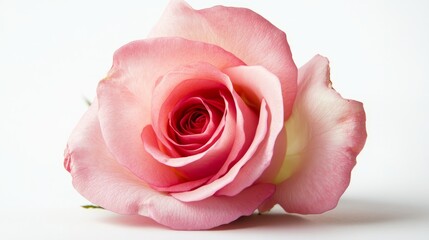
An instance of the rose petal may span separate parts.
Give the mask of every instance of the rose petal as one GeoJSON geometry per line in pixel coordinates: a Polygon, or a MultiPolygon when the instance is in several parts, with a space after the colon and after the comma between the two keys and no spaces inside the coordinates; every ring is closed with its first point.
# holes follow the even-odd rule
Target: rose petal
{"type": "Polygon", "coordinates": [[[169,114],[169,135],[174,137],[174,139],[177,143],[184,144],[197,144],[202,147],[213,135],[219,125],[220,121],[224,116],[225,108],[224,104],[219,104],[216,100],[204,98],[200,96],[198,97],[192,97],[187,99],[176,105],[175,110],[169,114]],[[213,107],[212,101],[216,105],[213,107]],[[219,107],[214,107],[218,105],[223,105],[219,107]]]}
{"type": "MultiPolygon", "coordinates": [[[[236,89],[239,89],[239,93],[249,101],[253,102],[257,101],[262,103],[266,102],[269,113],[269,117],[265,120],[260,120],[259,124],[267,124],[268,129],[263,141],[254,155],[242,168],[238,173],[234,180],[216,194],[232,196],[238,193],[243,189],[249,186],[259,178],[261,178],[263,173],[271,163],[277,163],[279,159],[282,159],[284,155],[285,143],[284,135],[280,135],[284,130],[283,110],[282,101],[282,96],[279,90],[279,82],[277,77],[262,67],[256,66],[240,66],[226,69],[224,71],[231,79],[236,89]]],[[[263,105],[261,104],[261,114],[263,114],[263,105]]]]}
{"type": "Polygon", "coordinates": [[[70,163],[70,171],[72,178],[74,187],[85,197],[92,202],[112,211],[124,214],[135,214],[138,210],[135,205],[135,200],[129,197],[130,194],[135,194],[130,187],[136,188],[140,188],[138,192],[143,200],[144,196],[149,197],[153,194],[140,179],[134,176],[122,166],[116,162],[114,158],[107,148],[103,140],[97,115],[98,102],[94,101],[91,105],[88,110],[84,115],[70,137],[67,145],[66,154],[67,159],[70,163]]]}
{"type": "Polygon", "coordinates": [[[365,120],[365,114],[362,103],[344,99],[332,88],[329,78],[329,64],[327,58],[316,56],[299,70],[299,88],[292,116],[287,123],[287,129],[288,147],[285,162],[276,179],[280,183],[273,198],[259,209],[263,211],[271,208],[275,203],[279,203],[287,212],[307,214],[324,212],[333,208],[337,205],[339,199],[349,184],[351,171],[355,164],[356,157],[363,147],[366,139],[365,120]]]}
{"type": "Polygon", "coordinates": [[[211,177],[212,176],[207,176],[209,177],[206,177],[194,180],[188,180],[184,181],[181,183],[166,187],[163,187],[151,186],[151,188],[156,190],[160,192],[164,192],[171,193],[180,192],[189,191],[198,187],[205,184],[211,177]]]}
{"type": "Polygon", "coordinates": [[[247,189],[235,197],[211,197],[202,201],[193,203],[184,203],[170,196],[159,193],[149,188],[138,178],[114,160],[103,141],[97,117],[97,103],[95,102],[86,113],[70,137],[65,156],[68,163],[73,180],[74,187],[85,197],[90,201],[107,209],[122,214],[138,214],[150,217],[156,221],[169,227],[177,229],[207,229],[231,222],[241,216],[252,214],[257,207],[274,192],[274,185],[268,184],[259,184],[247,189]]]}
{"type": "MultiPolygon", "coordinates": [[[[218,170],[222,164],[222,160],[227,158],[230,147],[232,141],[225,137],[220,141],[216,143],[206,151],[198,154],[184,157],[173,157],[169,156],[158,148],[157,139],[152,127],[147,126],[144,130],[142,135],[145,150],[158,161],[168,166],[175,167],[176,172],[187,180],[195,180],[213,175],[218,170]]],[[[226,135],[231,135],[233,131],[227,128],[226,135]]],[[[163,184],[161,187],[165,187],[163,184]]]]}
{"type": "MultiPolygon", "coordinates": [[[[255,134],[250,145],[239,159],[235,162],[233,166],[229,166],[230,162],[226,161],[228,165],[224,165],[220,172],[213,177],[213,181],[206,184],[194,190],[180,193],[174,193],[173,196],[183,201],[194,201],[202,199],[215,193],[218,195],[224,195],[233,196],[252,184],[258,179],[269,165],[274,156],[283,158],[284,154],[284,146],[275,146],[275,144],[283,144],[285,141],[277,141],[279,134],[283,129],[284,122],[283,115],[282,95],[280,91],[280,84],[277,77],[262,67],[256,66],[241,66],[224,69],[224,71],[230,78],[234,85],[236,91],[234,99],[238,101],[242,98],[247,100],[247,105],[256,106],[260,106],[259,113],[259,119],[255,134]],[[225,173],[225,169],[229,170],[225,173]],[[240,94],[241,98],[237,95],[240,94]]],[[[247,123],[248,115],[243,118],[247,123]]],[[[245,131],[250,131],[246,126],[245,131]]],[[[244,108],[243,106],[238,108],[244,108]]]]}
{"type": "Polygon", "coordinates": [[[228,103],[233,101],[228,91],[232,90],[232,85],[227,76],[213,66],[206,63],[195,64],[184,66],[164,76],[154,89],[152,114],[153,124],[152,130],[156,135],[156,139],[147,132],[142,135],[143,140],[146,144],[146,150],[156,159],[166,165],[175,167],[189,179],[193,180],[211,175],[218,171],[223,162],[227,159],[234,141],[234,137],[236,126],[235,118],[236,114],[235,106],[228,103]],[[180,156],[170,155],[162,149],[167,148],[173,150],[180,147],[180,145],[171,146],[171,141],[167,137],[168,133],[165,127],[168,125],[168,118],[169,114],[176,106],[180,101],[201,92],[204,94],[217,94],[223,99],[225,107],[225,114],[216,132],[222,130],[214,135],[221,135],[210,145],[201,152],[197,152],[192,155],[180,156]],[[159,140],[164,145],[160,148],[157,142],[159,140]]]}
{"type": "MultiPolygon", "coordinates": [[[[171,157],[190,156],[205,152],[209,148],[218,141],[225,129],[225,127],[230,128],[234,128],[233,117],[235,114],[235,109],[229,109],[229,105],[227,100],[226,100],[219,91],[219,96],[223,102],[224,107],[223,109],[223,113],[216,113],[215,116],[217,124],[209,124],[209,129],[205,132],[201,134],[188,135],[186,136],[180,135],[175,131],[176,136],[170,137],[171,129],[167,129],[163,128],[157,130],[160,142],[165,144],[163,147],[167,149],[170,156],[171,157]],[[226,125],[225,125],[227,121],[229,123],[226,125]],[[233,120],[226,120],[231,119],[233,120]]],[[[164,125],[166,116],[161,122],[161,126],[164,125]]],[[[193,84],[198,84],[202,83],[207,84],[206,81],[198,83],[198,81],[193,84]]],[[[166,109],[163,109],[163,112],[171,112],[166,109]]],[[[169,124],[170,126],[171,120],[170,118],[169,124]]],[[[155,128],[159,126],[158,123],[155,128]]],[[[188,87],[184,87],[189,89],[189,84],[188,87]]]]}
{"type": "Polygon", "coordinates": [[[159,194],[149,199],[143,204],[142,208],[139,212],[141,215],[148,216],[160,223],[175,229],[186,229],[190,230],[205,229],[209,229],[224,224],[229,223],[237,219],[238,217],[251,215],[260,204],[266,199],[272,195],[275,189],[275,185],[269,184],[257,184],[244,190],[239,194],[233,197],[221,196],[214,196],[200,201],[192,202],[182,202],[172,197],[159,194]]]}
{"type": "Polygon", "coordinates": [[[258,125],[258,117],[256,112],[241,99],[239,95],[235,91],[233,94],[235,104],[235,108],[239,110],[236,115],[236,132],[234,138],[234,143],[231,149],[231,151],[228,157],[219,171],[213,176],[209,182],[213,182],[223,175],[238,161],[248,161],[241,158],[246,154],[246,153],[254,140],[254,139],[258,125]]]}
{"type": "MultiPolygon", "coordinates": [[[[206,198],[211,196],[225,186],[230,183],[234,181],[236,177],[240,174],[241,169],[250,159],[256,155],[259,157],[263,157],[263,156],[255,154],[259,148],[265,137],[268,130],[268,110],[264,100],[261,105],[261,110],[259,118],[260,123],[257,127],[255,135],[253,141],[243,156],[229,169],[227,173],[211,182],[204,185],[194,190],[186,192],[173,193],[172,196],[184,202],[199,201],[206,198]]],[[[243,174],[248,174],[251,176],[254,174],[250,172],[246,172],[243,174]]],[[[237,189],[231,189],[234,190],[239,190],[237,189]]]]}
{"type": "Polygon", "coordinates": [[[200,61],[208,62],[218,68],[240,65],[241,61],[231,54],[216,46],[204,43],[191,41],[179,38],[160,38],[143,40],[130,43],[122,47],[115,53],[113,65],[107,77],[99,85],[97,94],[100,108],[100,122],[103,135],[107,145],[117,161],[133,171],[139,177],[149,183],[160,187],[180,183],[179,177],[167,167],[157,164],[149,154],[145,153],[141,139],[141,133],[146,125],[151,124],[151,102],[153,89],[157,80],[169,71],[179,66],[200,61]]]}
{"type": "Polygon", "coordinates": [[[124,83],[133,94],[140,99],[141,108],[143,112],[148,113],[143,120],[140,125],[144,126],[151,123],[151,119],[150,114],[153,89],[160,77],[179,66],[199,62],[206,62],[220,69],[232,66],[243,65],[242,61],[230,53],[217,46],[201,42],[192,41],[175,37],[169,38],[158,38],[135,41],[125,45],[115,52],[113,61],[113,65],[106,79],[124,83]]]}
{"type": "MultiPolygon", "coordinates": [[[[165,75],[157,84],[153,91],[152,108],[151,114],[152,116],[152,124],[155,132],[160,142],[171,151],[175,151],[171,145],[172,141],[168,137],[168,131],[167,127],[169,123],[169,115],[177,106],[183,100],[196,95],[189,95],[192,94],[208,94],[225,101],[222,96],[221,91],[231,91],[228,89],[232,89],[232,85],[228,77],[214,66],[206,63],[197,63],[179,67],[165,75]]],[[[231,116],[223,116],[233,119],[231,116]]],[[[230,114],[236,115],[232,111],[230,114]]],[[[226,105],[227,101],[223,104],[226,105]]],[[[215,133],[212,138],[216,135],[215,133]]]]}
{"type": "MultiPolygon", "coordinates": [[[[223,130],[222,137],[234,142],[227,145],[231,150],[228,151],[229,155],[226,161],[228,165],[242,155],[250,144],[249,140],[253,139],[254,134],[257,122],[257,116],[234,92],[234,88],[228,76],[212,66],[205,63],[199,63],[191,65],[185,66],[168,74],[162,79],[154,90],[153,111],[153,123],[154,129],[161,129],[157,133],[158,139],[168,148],[168,141],[164,138],[167,134],[161,126],[167,125],[166,113],[173,109],[175,103],[186,97],[189,93],[190,89],[195,92],[206,90],[212,94],[219,92],[225,101],[225,115],[219,126],[226,124],[227,130],[232,127],[235,129],[235,133],[223,130]],[[163,118],[160,118],[160,113],[164,113],[163,118]],[[229,92],[223,93],[224,90],[229,92]]],[[[216,136],[218,128],[213,136],[216,136]]],[[[217,159],[222,159],[220,155],[217,159]]],[[[221,175],[225,174],[224,170],[221,175]]]]}
{"type": "Polygon", "coordinates": [[[297,86],[296,80],[297,76],[297,70],[292,57],[285,33],[280,30],[258,14],[248,9],[218,6],[211,8],[199,10],[195,10],[183,1],[179,0],[172,0],[160,20],[150,34],[151,37],[172,36],[178,36],[193,40],[215,44],[229,51],[240,58],[248,65],[259,65],[263,66],[276,75],[277,75],[281,83],[285,111],[284,116],[286,120],[291,112],[296,92],[297,86]]]}
{"type": "Polygon", "coordinates": [[[124,86],[117,82],[109,80],[104,80],[99,83],[97,91],[99,110],[98,115],[103,137],[108,148],[117,161],[132,171],[135,175],[139,177],[149,184],[157,186],[166,186],[181,183],[181,177],[177,175],[173,168],[164,165],[155,160],[145,151],[140,135],[143,130],[141,124],[147,116],[141,107],[139,99],[124,86]]]}

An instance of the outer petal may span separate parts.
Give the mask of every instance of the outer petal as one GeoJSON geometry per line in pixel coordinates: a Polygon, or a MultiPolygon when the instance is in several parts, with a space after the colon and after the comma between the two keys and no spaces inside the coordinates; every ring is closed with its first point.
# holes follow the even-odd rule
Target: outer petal
{"type": "Polygon", "coordinates": [[[331,86],[329,75],[329,64],[327,58],[316,56],[299,70],[298,92],[292,116],[287,123],[287,135],[288,147],[285,161],[275,181],[279,182],[275,196],[261,207],[262,211],[270,209],[275,203],[279,203],[287,212],[306,214],[319,213],[332,209],[337,205],[339,199],[349,184],[351,171],[355,164],[356,157],[363,147],[366,139],[365,114],[362,103],[356,101],[343,99],[331,86]]]}
{"type": "Polygon", "coordinates": [[[70,137],[65,156],[65,165],[72,175],[74,187],[85,197],[92,202],[109,210],[123,214],[138,214],[150,217],[160,223],[175,229],[207,229],[231,222],[241,216],[252,214],[257,207],[274,192],[274,186],[270,184],[260,184],[247,189],[235,197],[213,197],[194,203],[183,203],[172,197],[155,191],[146,186],[141,180],[115,161],[107,149],[102,137],[97,116],[97,102],[95,102],[84,116],[70,137]]]}
{"type": "Polygon", "coordinates": [[[221,196],[215,196],[199,201],[186,203],[178,200],[172,197],[159,194],[145,201],[138,212],[142,215],[151,217],[156,221],[172,228],[193,230],[200,229],[207,229],[231,222],[237,219],[238,217],[251,215],[262,202],[272,195],[276,187],[271,184],[258,184],[244,190],[239,194],[233,197],[221,196]]]}
{"type": "Polygon", "coordinates": [[[206,62],[220,69],[233,66],[243,65],[242,61],[232,54],[217,46],[201,42],[197,42],[175,37],[170,38],[160,38],[135,41],[125,45],[115,52],[113,61],[113,65],[106,79],[124,83],[135,96],[140,98],[141,111],[147,113],[144,120],[140,125],[144,126],[151,123],[150,113],[151,111],[151,101],[154,86],[161,77],[170,71],[180,66],[198,62],[206,62]]]}
{"type": "Polygon", "coordinates": [[[122,84],[109,80],[105,80],[100,82],[97,90],[99,103],[99,110],[98,114],[101,130],[105,143],[115,159],[133,172],[137,176],[149,184],[157,186],[167,186],[180,183],[181,177],[177,175],[173,168],[160,163],[144,150],[143,142],[140,135],[143,130],[141,125],[148,113],[143,112],[138,98],[133,94],[122,84]]]}
{"type": "Polygon", "coordinates": [[[117,163],[107,148],[101,134],[97,113],[98,104],[96,100],[84,115],[70,137],[68,143],[65,156],[65,162],[69,163],[68,169],[71,174],[74,186],[78,192],[92,202],[112,211],[124,214],[134,214],[138,211],[135,200],[129,197],[130,194],[136,194],[135,189],[139,188],[138,194],[141,199],[154,195],[145,185],[144,183],[123,167],[117,163]]]}
{"type": "Polygon", "coordinates": [[[284,115],[286,120],[289,117],[292,107],[296,92],[296,87],[297,69],[292,59],[292,55],[287,41],[285,33],[280,30],[258,14],[248,9],[218,6],[211,8],[199,10],[195,10],[183,1],[179,0],[173,0],[167,8],[162,17],[150,34],[151,37],[170,36],[178,36],[193,40],[211,43],[219,46],[234,54],[244,61],[248,65],[262,65],[280,78],[285,110],[284,115]]]}

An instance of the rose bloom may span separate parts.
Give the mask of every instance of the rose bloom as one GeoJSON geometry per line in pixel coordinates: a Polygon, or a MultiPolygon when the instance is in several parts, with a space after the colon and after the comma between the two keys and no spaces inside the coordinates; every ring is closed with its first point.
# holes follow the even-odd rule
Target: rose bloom
{"type": "Polygon", "coordinates": [[[364,108],[360,102],[344,99],[330,86],[328,59],[317,55],[297,71],[285,34],[262,17],[249,9],[218,6],[196,11],[182,1],[171,1],[160,20],[147,39],[132,42],[115,51],[112,68],[97,87],[97,96],[72,133],[66,148],[64,164],[72,177],[74,187],[91,202],[109,210],[122,214],[137,214],[149,217],[162,224],[175,229],[207,229],[231,222],[241,216],[251,214],[256,210],[267,211],[278,203],[286,212],[304,214],[321,213],[334,208],[348,185],[356,157],[363,147],[366,137],[364,108]]]}

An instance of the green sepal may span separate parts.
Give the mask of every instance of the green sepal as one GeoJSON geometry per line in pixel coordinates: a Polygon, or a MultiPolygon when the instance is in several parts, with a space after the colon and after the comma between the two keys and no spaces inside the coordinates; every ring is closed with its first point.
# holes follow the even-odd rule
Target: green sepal
{"type": "Polygon", "coordinates": [[[87,209],[105,209],[103,207],[95,205],[83,205],[80,207],[87,209]]]}

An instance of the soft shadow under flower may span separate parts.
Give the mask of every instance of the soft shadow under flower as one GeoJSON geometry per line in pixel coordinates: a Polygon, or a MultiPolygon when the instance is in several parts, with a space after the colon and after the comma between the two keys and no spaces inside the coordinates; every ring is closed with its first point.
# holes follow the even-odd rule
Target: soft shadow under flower
{"type": "MultiPolygon", "coordinates": [[[[409,203],[385,202],[367,199],[343,199],[335,209],[324,214],[318,215],[297,215],[284,213],[282,209],[277,205],[272,211],[266,213],[260,214],[255,213],[250,216],[241,217],[229,224],[223,225],[213,229],[216,231],[224,231],[244,229],[288,229],[337,226],[346,225],[350,226],[382,224],[384,223],[406,221],[406,222],[418,220],[427,216],[428,212],[417,206],[409,203]]],[[[169,229],[163,226],[148,218],[140,216],[116,215],[109,215],[105,220],[106,223],[135,227],[140,227],[164,229],[169,229]]]]}

